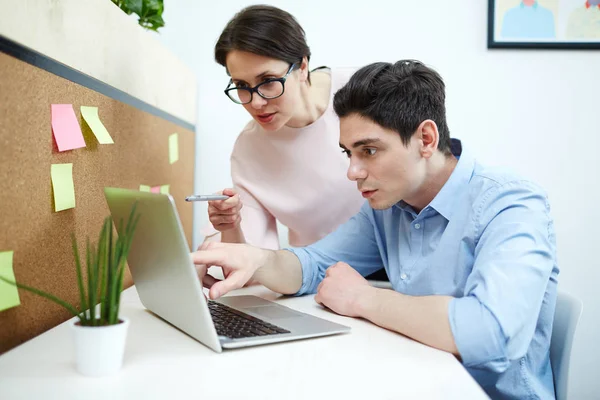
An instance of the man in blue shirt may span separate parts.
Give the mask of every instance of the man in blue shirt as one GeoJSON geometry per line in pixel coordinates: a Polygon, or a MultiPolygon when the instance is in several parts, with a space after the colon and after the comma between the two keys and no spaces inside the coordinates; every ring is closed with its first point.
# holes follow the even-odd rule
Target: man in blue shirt
{"type": "Polygon", "coordinates": [[[212,299],[242,286],[252,278],[279,293],[292,294],[316,293],[315,300],[339,314],[367,319],[378,325],[396,331],[428,345],[455,354],[487,393],[494,398],[554,399],[553,379],[549,357],[549,350],[555,304],[558,269],[556,262],[554,229],[546,195],[537,185],[502,169],[482,167],[456,140],[450,140],[445,113],[445,87],[440,75],[419,62],[410,60],[394,63],[375,63],[362,68],[335,94],[334,107],[340,119],[340,145],[349,158],[348,178],[354,181],[367,200],[359,213],[327,237],[308,247],[272,251],[239,244],[206,243],[192,256],[212,299]],[[394,291],[372,287],[363,277],[385,267],[394,291]],[[206,273],[206,265],[223,266],[225,279],[219,282],[206,273]]]}

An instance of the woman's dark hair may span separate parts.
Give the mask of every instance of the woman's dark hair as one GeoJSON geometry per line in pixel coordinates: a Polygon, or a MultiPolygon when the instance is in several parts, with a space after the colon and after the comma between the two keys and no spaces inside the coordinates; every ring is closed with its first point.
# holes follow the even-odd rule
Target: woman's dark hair
{"type": "Polygon", "coordinates": [[[303,56],[310,60],[310,50],[306,42],[305,33],[303,29],[292,15],[285,11],[275,7],[266,5],[253,5],[241,10],[230,20],[220,36],[215,46],[215,60],[221,65],[226,67],[226,58],[230,51],[235,50],[243,51],[284,61],[290,64],[302,62],[303,56]]]}
{"type": "Polygon", "coordinates": [[[358,70],[344,87],[337,91],[334,97],[334,109],[337,115],[341,118],[354,113],[367,118],[385,128],[398,132],[403,143],[407,145],[419,125],[425,120],[429,119],[435,122],[438,128],[439,136],[438,149],[446,154],[451,154],[451,145],[450,134],[446,120],[445,97],[445,85],[440,75],[420,62],[413,60],[401,60],[393,64],[382,62],[370,64],[358,70]]]}

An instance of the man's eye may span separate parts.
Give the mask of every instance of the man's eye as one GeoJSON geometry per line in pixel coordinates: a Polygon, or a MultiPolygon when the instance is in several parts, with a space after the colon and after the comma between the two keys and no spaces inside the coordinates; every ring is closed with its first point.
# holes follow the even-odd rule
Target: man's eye
{"type": "Polygon", "coordinates": [[[370,156],[372,156],[376,154],[377,150],[373,148],[368,148],[364,149],[365,153],[370,156]]]}
{"type": "Polygon", "coordinates": [[[249,86],[245,83],[241,82],[235,84],[236,88],[246,88],[249,86]]]}
{"type": "Polygon", "coordinates": [[[349,150],[343,149],[342,152],[343,153],[349,158],[350,158],[351,154],[349,150]]]}

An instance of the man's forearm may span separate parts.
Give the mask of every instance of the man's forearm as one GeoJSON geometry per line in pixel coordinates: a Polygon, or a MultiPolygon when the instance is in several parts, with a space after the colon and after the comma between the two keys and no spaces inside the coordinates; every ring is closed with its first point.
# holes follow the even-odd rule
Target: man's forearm
{"type": "Polygon", "coordinates": [[[265,260],[262,266],[254,274],[253,278],[268,288],[276,292],[284,294],[293,294],[299,291],[302,284],[302,267],[300,262],[296,255],[289,251],[283,250],[274,251],[272,250],[265,250],[265,260]]]}
{"type": "Polygon", "coordinates": [[[357,301],[358,314],[378,325],[405,335],[425,344],[454,354],[459,355],[450,326],[448,315],[449,302],[453,299],[449,296],[409,296],[390,290],[373,288],[357,301]]]}

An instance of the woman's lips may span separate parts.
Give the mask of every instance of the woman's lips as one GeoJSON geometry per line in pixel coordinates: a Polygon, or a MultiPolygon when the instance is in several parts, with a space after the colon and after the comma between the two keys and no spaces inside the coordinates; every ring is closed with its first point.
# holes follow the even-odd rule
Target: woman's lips
{"type": "Polygon", "coordinates": [[[274,117],[274,115],[277,113],[267,113],[263,114],[257,115],[258,120],[262,123],[267,123],[271,122],[274,117]]]}

